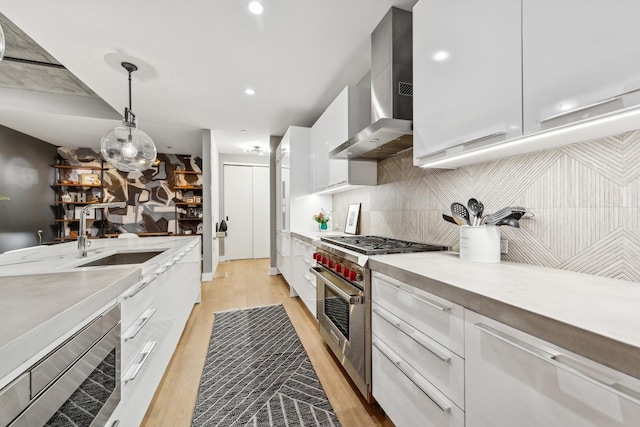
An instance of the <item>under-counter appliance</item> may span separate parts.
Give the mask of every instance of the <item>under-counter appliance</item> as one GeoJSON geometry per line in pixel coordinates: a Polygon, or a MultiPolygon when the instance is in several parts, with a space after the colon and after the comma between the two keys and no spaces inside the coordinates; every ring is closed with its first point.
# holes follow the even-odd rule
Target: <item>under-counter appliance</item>
{"type": "Polygon", "coordinates": [[[317,265],[309,270],[316,276],[317,304],[317,312],[320,334],[359,390],[368,401],[372,402],[371,389],[371,274],[367,264],[370,255],[447,250],[449,247],[374,236],[327,236],[314,243],[318,250],[313,256],[317,265]]]}
{"type": "Polygon", "coordinates": [[[74,425],[90,427],[105,425],[120,401],[121,396],[120,373],[120,305],[115,305],[79,331],[0,391],[0,427],[70,426],[74,425]]]}

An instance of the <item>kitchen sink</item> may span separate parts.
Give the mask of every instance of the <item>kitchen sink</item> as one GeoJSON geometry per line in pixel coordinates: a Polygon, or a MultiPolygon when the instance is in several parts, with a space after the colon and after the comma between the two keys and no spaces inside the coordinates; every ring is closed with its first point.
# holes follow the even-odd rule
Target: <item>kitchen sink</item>
{"type": "Polygon", "coordinates": [[[78,267],[85,267],[106,266],[119,265],[138,264],[143,263],[163,253],[164,250],[160,251],[130,252],[119,252],[93,261],[75,266],[78,267]]]}

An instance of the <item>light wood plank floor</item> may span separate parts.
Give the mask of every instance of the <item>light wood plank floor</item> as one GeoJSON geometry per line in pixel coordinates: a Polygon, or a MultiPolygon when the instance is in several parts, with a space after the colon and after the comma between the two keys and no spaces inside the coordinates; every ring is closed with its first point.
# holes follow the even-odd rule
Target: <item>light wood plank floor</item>
{"type": "Polygon", "coordinates": [[[369,405],[363,400],[355,387],[348,381],[319,335],[316,323],[299,298],[290,298],[288,285],[280,276],[268,276],[269,259],[233,261],[219,264],[217,273],[227,272],[229,276],[202,283],[202,303],[195,305],[174,355],[143,421],[143,427],[169,426],[173,427],[190,426],[200,379],[214,319],[213,312],[279,303],[283,304],[306,350],[333,407],[343,427],[378,426],[394,427],[392,423],[387,419],[377,405],[369,405]]]}

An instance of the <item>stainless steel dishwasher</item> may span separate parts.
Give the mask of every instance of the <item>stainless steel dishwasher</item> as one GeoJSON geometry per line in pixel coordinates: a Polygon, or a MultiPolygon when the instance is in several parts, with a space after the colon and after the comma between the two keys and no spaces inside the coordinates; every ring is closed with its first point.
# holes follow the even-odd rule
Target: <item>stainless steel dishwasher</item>
{"type": "Polygon", "coordinates": [[[120,375],[120,306],[116,305],[109,309],[42,359],[0,391],[0,426],[20,427],[57,426],[104,426],[119,403],[121,394],[120,375]]]}

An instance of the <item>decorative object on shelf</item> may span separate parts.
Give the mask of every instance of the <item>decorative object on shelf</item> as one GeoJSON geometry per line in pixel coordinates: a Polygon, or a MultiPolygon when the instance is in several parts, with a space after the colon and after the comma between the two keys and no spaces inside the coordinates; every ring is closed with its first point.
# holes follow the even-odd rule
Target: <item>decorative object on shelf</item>
{"type": "Polygon", "coordinates": [[[198,196],[197,195],[194,199],[195,204],[196,203],[200,203],[202,202],[202,198],[198,196]]]}
{"type": "Polygon", "coordinates": [[[320,230],[327,230],[328,228],[328,223],[330,220],[329,215],[322,209],[321,208],[321,212],[315,215],[313,215],[313,218],[319,225],[320,230]]]}
{"type": "Polygon", "coordinates": [[[189,197],[185,199],[185,202],[189,204],[191,204],[195,202],[195,199],[193,197],[189,197]]]}
{"type": "Polygon", "coordinates": [[[80,175],[81,179],[81,184],[84,185],[99,185],[101,184],[100,177],[98,174],[82,174],[80,175]]]}
{"type": "Polygon", "coordinates": [[[358,230],[359,215],[361,203],[357,203],[355,204],[350,204],[349,206],[345,223],[345,234],[357,234],[358,230]]]}
{"type": "Polygon", "coordinates": [[[129,108],[125,107],[123,125],[115,128],[107,132],[103,137],[101,141],[101,151],[103,156],[106,161],[120,171],[128,172],[141,171],[151,168],[156,160],[157,152],[154,142],[147,134],[137,128],[136,115],[132,112],[131,89],[131,73],[138,69],[137,65],[127,62],[122,62],[121,65],[128,72],[129,92],[129,108]]]}
{"type": "Polygon", "coordinates": [[[196,233],[199,234],[203,234],[203,224],[201,223],[199,223],[196,228],[196,233]]]}
{"type": "Polygon", "coordinates": [[[0,200],[6,200],[4,201],[12,200],[9,197],[2,195],[0,195],[0,200]]]}

